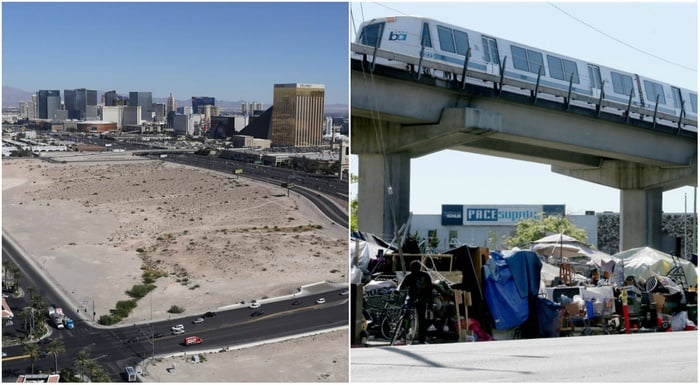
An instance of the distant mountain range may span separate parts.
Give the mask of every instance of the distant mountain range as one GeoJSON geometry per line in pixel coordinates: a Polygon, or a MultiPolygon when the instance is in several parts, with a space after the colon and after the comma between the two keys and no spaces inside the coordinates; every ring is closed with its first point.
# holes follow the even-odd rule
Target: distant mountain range
{"type": "MultiPolygon", "coordinates": [[[[2,85],[2,107],[18,107],[20,102],[30,101],[32,96],[35,92],[30,92],[14,87],[2,85]]],[[[216,105],[223,110],[228,111],[240,112],[242,103],[251,101],[238,100],[240,101],[225,101],[216,99],[216,105]]],[[[336,114],[348,116],[349,112],[348,106],[343,104],[331,104],[325,106],[326,114],[336,114]]],[[[184,100],[176,100],[177,106],[191,105],[191,98],[184,100]]],[[[167,96],[165,97],[154,97],[152,102],[159,103],[167,103],[167,96]]],[[[264,103],[262,108],[266,109],[270,107],[270,103],[264,103]]],[[[105,91],[98,91],[98,99],[100,99],[105,91]]]]}

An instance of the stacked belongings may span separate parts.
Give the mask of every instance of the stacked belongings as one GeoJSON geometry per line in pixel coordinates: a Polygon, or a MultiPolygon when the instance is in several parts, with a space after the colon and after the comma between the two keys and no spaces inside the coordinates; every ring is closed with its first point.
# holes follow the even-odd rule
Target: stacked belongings
{"type": "Polygon", "coordinates": [[[660,327],[665,330],[669,328],[674,331],[687,330],[695,330],[696,326],[693,321],[689,320],[687,309],[687,300],[683,288],[670,278],[665,276],[656,275],[649,278],[646,282],[646,291],[652,293],[658,312],[662,313],[659,319],[660,327]],[[668,316],[670,316],[670,323],[668,317],[668,316]]]}

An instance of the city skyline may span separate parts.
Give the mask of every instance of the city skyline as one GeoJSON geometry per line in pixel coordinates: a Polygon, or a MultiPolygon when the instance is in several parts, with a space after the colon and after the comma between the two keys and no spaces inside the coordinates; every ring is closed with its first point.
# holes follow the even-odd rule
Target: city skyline
{"type": "Polygon", "coordinates": [[[271,104],[274,84],[295,82],[325,84],[327,104],[348,104],[348,53],[347,3],[282,3],[3,3],[3,85],[34,93],[39,90],[88,88],[104,92],[115,89],[121,96],[131,91],[150,91],[155,99],[166,98],[171,92],[179,100],[201,95],[210,95],[218,100],[234,102],[242,100],[271,104]],[[163,34],[175,31],[170,45],[163,38],[163,34]]]}

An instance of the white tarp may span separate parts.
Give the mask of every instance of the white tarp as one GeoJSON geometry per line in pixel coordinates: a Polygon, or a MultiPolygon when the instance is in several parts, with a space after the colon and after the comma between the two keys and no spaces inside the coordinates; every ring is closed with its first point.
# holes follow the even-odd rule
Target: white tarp
{"type": "MultiPolygon", "coordinates": [[[[641,247],[623,251],[613,255],[624,263],[624,275],[628,276],[632,275],[646,280],[655,275],[665,276],[674,266],[673,258],[668,254],[649,247],[641,247]]],[[[681,258],[678,258],[685,274],[688,285],[697,285],[697,274],[695,266],[689,261],[681,258]]]]}
{"type": "Polygon", "coordinates": [[[350,250],[351,266],[357,266],[364,274],[369,273],[369,268],[370,260],[376,259],[380,249],[386,254],[390,250],[374,243],[361,240],[352,239],[350,243],[350,250]]]}

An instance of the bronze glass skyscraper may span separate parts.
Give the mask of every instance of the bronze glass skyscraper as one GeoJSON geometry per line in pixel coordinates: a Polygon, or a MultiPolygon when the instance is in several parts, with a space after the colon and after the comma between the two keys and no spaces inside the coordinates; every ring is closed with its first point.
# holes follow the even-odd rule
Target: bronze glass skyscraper
{"type": "Polygon", "coordinates": [[[307,84],[294,83],[290,84],[275,84],[274,89],[271,131],[272,146],[293,146],[297,147],[310,146],[316,146],[322,144],[325,86],[321,84],[307,84]]]}

